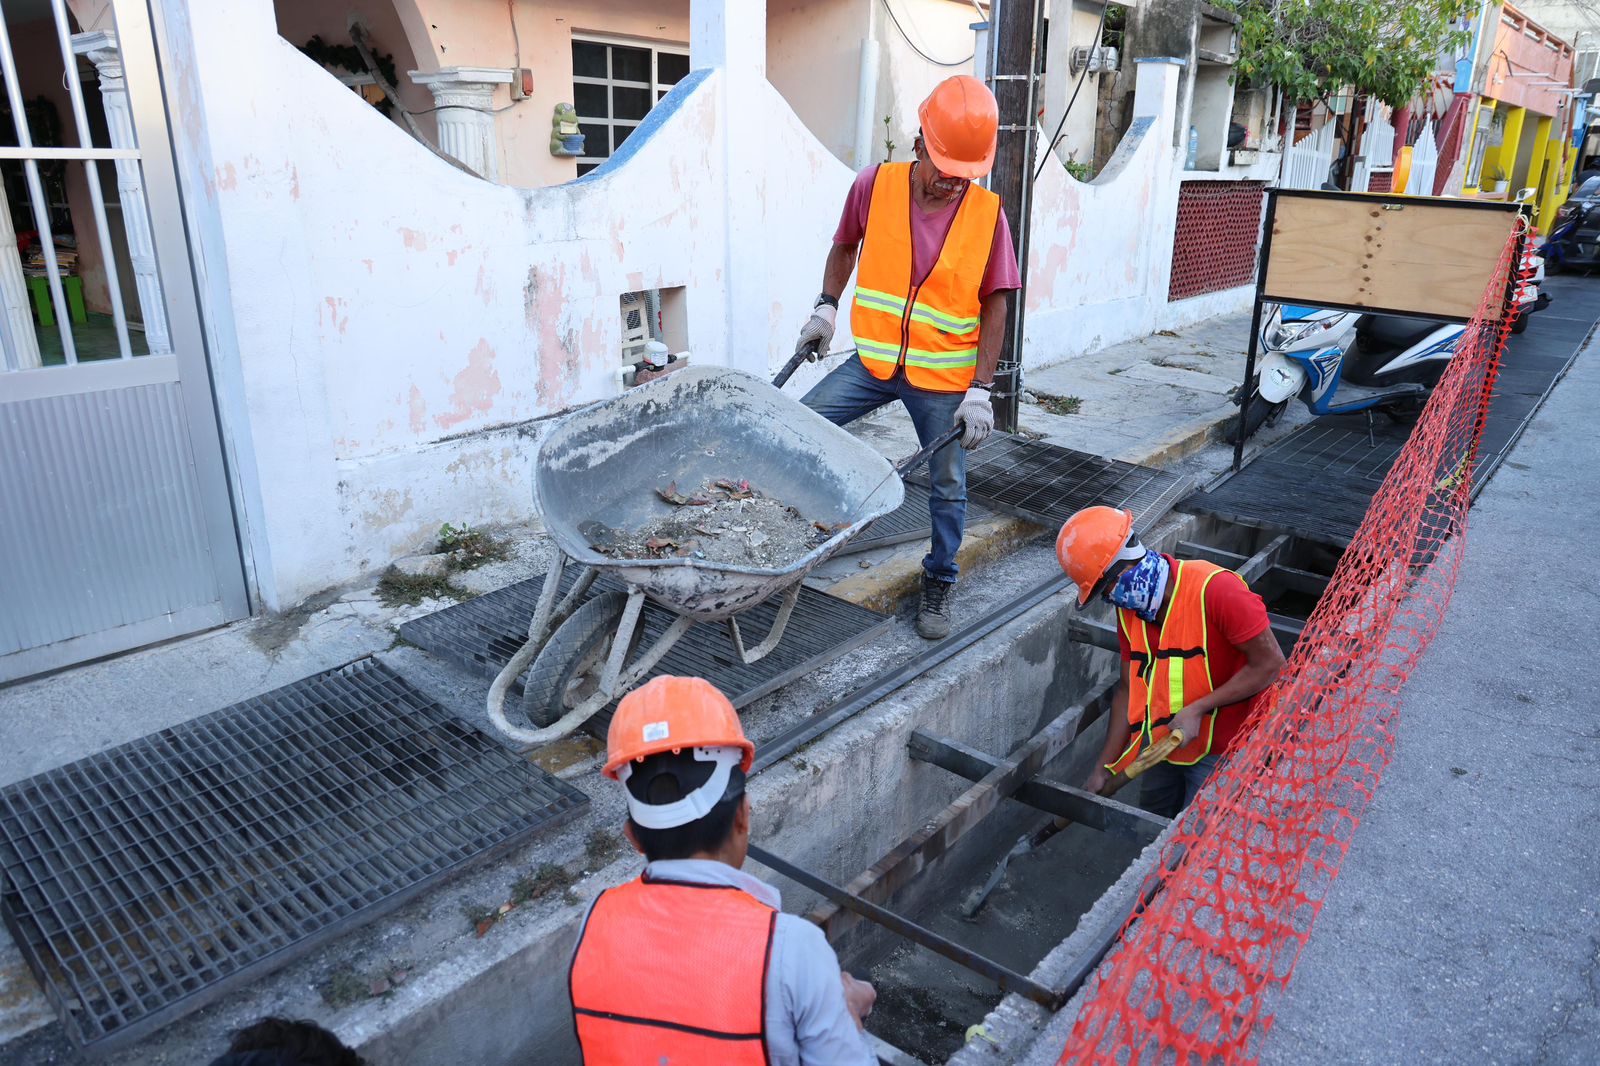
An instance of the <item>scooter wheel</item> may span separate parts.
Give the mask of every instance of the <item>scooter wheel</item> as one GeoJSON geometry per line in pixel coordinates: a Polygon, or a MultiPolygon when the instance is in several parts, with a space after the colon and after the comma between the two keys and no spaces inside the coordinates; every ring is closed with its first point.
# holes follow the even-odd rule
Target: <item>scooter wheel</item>
{"type": "MultiPolygon", "coordinates": [[[[1275,404],[1265,400],[1258,392],[1252,392],[1246,411],[1244,421],[1244,438],[1247,439],[1258,431],[1262,425],[1275,421],[1286,405],[1286,401],[1275,404]]],[[[1232,420],[1228,443],[1238,443],[1240,438],[1238,421],[1232,420]]]]}

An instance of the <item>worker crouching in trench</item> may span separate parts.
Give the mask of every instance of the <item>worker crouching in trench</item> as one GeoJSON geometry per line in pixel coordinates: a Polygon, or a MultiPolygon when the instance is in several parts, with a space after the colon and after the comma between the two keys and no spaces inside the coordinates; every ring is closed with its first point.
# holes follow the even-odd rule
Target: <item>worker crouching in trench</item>
{"type": "Polygon", "coordinates": [[[1084,787],[1092,792],[1109,793],[1140,756],[1175,743],[1170,753],[1142,774],[1141,801],[1147,810],[1170,819],[1189,804],[1239,737],[1262,692],[1275,682],[1286,662],[1269,623],[1265,604],[1236,573],[1203,560],[1180,560],[1146,548],[1133,530],[1132,512],[1097,505],[1077,512],[1062,526],[1056,544],[1058,560],[1079,591],[1080,611],[1099,598],[1115,606],[1122,666],[1114,691],[1104,748],[1084,787]]]}

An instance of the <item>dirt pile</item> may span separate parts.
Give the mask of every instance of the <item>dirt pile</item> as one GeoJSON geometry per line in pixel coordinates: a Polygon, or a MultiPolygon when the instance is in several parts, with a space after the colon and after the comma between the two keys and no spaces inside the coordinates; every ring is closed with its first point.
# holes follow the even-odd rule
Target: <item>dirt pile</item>
{"type": "Polygon", "coordinates": [[[637,528],[625,531],[602,527],[586,529],[595,550],[618,559],[691,558],[721,564],[781,568],[802,557],[842,528],[809,520],[792,507],[751,487],[748,481],[708,480],[700,489],[685,496],[675,482],[656,491],[674,510],[637,528]]]}

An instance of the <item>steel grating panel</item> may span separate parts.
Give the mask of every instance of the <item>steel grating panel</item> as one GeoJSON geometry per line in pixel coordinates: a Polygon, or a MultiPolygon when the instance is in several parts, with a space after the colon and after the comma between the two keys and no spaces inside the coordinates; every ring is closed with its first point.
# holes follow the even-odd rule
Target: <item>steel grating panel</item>
{"type": "MultiPolygon", "coordinates": [[[[967,455],[967,494],[993,509],[1055,529],[1080,508],[1097,504],[1127,508],[1134,513],[1136,528],[1147,529],[1164,517],[1191,488],[1189,479],[1172,473],[1107,459],[1044,442],[997,433],[967,455]]],[[[928,484],[925,470],[910,476],[920,484],[928,484]]]]}
{"type": "MultiPolygon", "coordinates": [[[[920,485],[908,483],[905,487],[905,499],[900,507],[872,523],[865,531],[852,538],[837,554],[846,555],[877,548],[930,539],[931,525],[928,509],[930,494],[928,489],[920,485]]],[[[993,516],[991,511],[978,502],[968,500],[965,522],[968,528],[993,516]]]]}
{"type": "Polygon", "coordinates": [[[584,808],[588,797],[471,730],[376,660],[365,658],[0,790],[0,864],[6,877],[0,912],[75,1043],[100,1052],[124,1045],[404,903],[466,866],[504,852],[584,808]]]}
{"type": "MultiPolygon", "coordinates": [[[[893,619],[804,586],[777,649],[751,665],[740,662],[725,624],[700,624],[691,628],[649,675],[683,674],[705,676],[741,708],[875,637],[891,624],[893,619]]],[[[538,576],[405,623],[400,630],[402,639],[492,679],[523,643],[544,579],[538,576]]],[[[776,615],[777,597],[738,615],[747,648],[763,639],[776,615]]],[[[642,616],[644,634],[640,647],[646,647],[674,620],[672,613],[647,600],[642,616]]],[[[610,717],[610,707],[587,722],[585,728],[601,737],[610,717]]],[[[581,568],[570,564],[562,570],[562,590],[569,588],[581,568]]],[[[625,587],[601,576],[590,595],[625,587]]],[[[512,685],[512,700],[521,699],[522,683],[520,678],[512,685]]]]}
{"type": "MultiPolygon", "coordinates": [[[[1395,424],[1380,415],[1374,425],[1375,448],[1369,444],[1365,421],[1361,416],[1322,419],[1267,448],[1246,467],[1212,491],[1196,493],[1183,501],[1184,510],[1250,526],[1283,530],[1338,547],[1346,547],[1357,530],[1372,498],[1407,439],[1412,423],[1395,424]]],[[[1541,404],[1587,340],[1600,314],[1600,284],[1566,277],[1546,281],[1564,308],[1583,308],[1584,319],[1560,319],[1536,313],[1524,334],[1511,336],[1499,372],[1479,448],[1472,489],[1474,497],[1485,488],[1541,404]]]]}

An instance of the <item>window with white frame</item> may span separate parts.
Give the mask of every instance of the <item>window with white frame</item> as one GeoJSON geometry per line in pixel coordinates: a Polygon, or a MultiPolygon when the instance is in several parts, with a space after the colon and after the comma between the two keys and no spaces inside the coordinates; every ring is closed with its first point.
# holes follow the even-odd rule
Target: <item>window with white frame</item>
{"type": "Polygon", "coordinates": [[[610,158],[662,97],[689,72],[688,47],[590,36],[573,36],[573,62],[574,102],[584,140],[584,155],[577,160],[577,174],[584,175],[610,158]]]}

